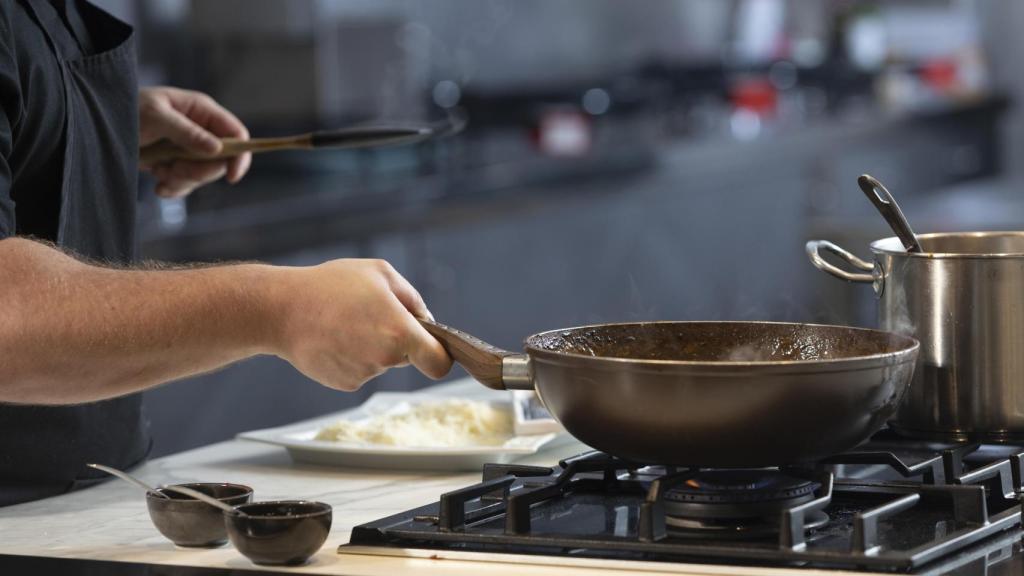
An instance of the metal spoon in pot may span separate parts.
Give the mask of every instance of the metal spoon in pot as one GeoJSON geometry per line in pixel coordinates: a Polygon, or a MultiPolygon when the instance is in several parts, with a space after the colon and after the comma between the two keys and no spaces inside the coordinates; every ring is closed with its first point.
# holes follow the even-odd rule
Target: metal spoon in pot
{"type": "Polygon", "coordinates": [[[891,194],[880,181],[870,175],[864,174],[858,177],[858,185],[882,215],[900,240],[907,252],[923,252],[922,248],[904,215],[891,194]]]}
{"type": "Polygon", "coordinates": [[[213,497],[193,489],[187,487],[175,485],[163,485],[161,489],[175,492],[186,495],[227,512],[246,517],[251,516],[235,507],[225,503],[213,497]]]}
{"type": "Polygon", "coordinates": [[[144,489],[148,492],[154,493],[163,498],[170,499],[170,497],[135,477],[127,473],[114,468],[99,464],[93,463],[86,463],[87,466],[107,473],[144,489]]]}

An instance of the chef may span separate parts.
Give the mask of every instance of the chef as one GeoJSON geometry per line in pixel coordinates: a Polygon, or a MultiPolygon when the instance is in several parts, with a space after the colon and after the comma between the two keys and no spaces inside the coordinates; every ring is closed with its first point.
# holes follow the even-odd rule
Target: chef
{"type": "MultiPolygon", "coordinates": [[[[150,445],[138,391],[260,354],[278,355],[327,387],[350,391],[390,367],[411,363],[431,378],[445,375],[452,362],[443,348],[414,318],[430,315],[417,291],[385,261],[337,260],[312,267],[278,267],[256,264],[160,269],[135,264],[135,209],[139,146],[165,138],[193,150],[215,153],[221,148],[216,136],[249,137],[242,123],[204,94],[170,88],[137,89],[132,28],[83,0],[3,0],[0,4],[0,506],[58,494],[96,480],[83,463],[96,461],[127,469],[145,459],[150,445]]],[[[154,175],[158,195],[179,196],[222,176],[235,183],[247,172],[249,155],[228,160],[141,167],[154,175]]]]}

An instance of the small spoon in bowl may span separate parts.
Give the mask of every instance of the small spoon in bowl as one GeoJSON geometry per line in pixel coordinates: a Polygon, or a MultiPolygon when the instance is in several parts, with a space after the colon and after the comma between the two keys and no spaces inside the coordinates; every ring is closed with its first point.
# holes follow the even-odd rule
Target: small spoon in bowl
{"type": "Polygon", "coordinates": [[[164,490],[176,492],[193,498],[220,509],[226,512],[246,517],[251,516],[237,508],[208,495],[193,489],[187,487],[175,485],[166,485],[161,487],[164,490]]]}
{"type": "Polygon", "coordinates": [[[166,499],[170,499],[170,497],[157,490],[139,479],[127,473],[114,468],[99,464],[93,463],[86,463],[87,466],[107,473],[142,488],[147,491],[166,499]]]}

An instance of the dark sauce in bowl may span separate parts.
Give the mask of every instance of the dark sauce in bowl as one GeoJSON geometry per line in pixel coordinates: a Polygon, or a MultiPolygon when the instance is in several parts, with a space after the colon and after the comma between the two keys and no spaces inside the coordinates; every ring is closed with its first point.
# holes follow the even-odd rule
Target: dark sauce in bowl
{"type": "Polygon", "coordinates": [[[297,565],[305,563],[325,542],[330,530],[332,519],[332,509],[330,505],[320,502],[294,500],[259,502],[243,505],[236,508],[247,515],[223,512],[224,522],[231,542],[240,552],[256,564],[271,565],[297,565]]]}
{"type": "MultiPolygon", "coordinates": [[[[161,488],[155,491],[170,497],[165,498],[153,493],[147,493],[146,501],[150,516],[156,528],[166,537],[177,545],[185,547],[216,547],[225,544],[228,538],[221,510],[182,494],[161,488]]],[[[253,489],[245,485],[226,483],[188,483],[179,485],[199,491],[233,506],[247,503],[252,499],[253,489]]]]}

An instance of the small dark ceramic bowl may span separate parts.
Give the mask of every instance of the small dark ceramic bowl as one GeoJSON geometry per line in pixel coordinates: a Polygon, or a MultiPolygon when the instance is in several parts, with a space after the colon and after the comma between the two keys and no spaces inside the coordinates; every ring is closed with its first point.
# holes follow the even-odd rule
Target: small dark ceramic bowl
{"type": "Polygon", "coordinates": [[[223,512],[224,521],[232,544],[255,564],[274,565],[296,565],[304,563],[321,548],[328,535],[332,520],[332,509],[330,505],[320,502],[294,500],[290,501],[270,501],[247,504],[238,507],[246,516],[235,513],[223,512]]]}
{"type": "MultiPolygon", "coordinates": [[[[153,523],[162,534],[177,545],[185,547],[214,547],[223,545],[228,540],[222,511],[212,506],[184,495],[161,488],[155,491],[167,495],[170,499],[162,498],[150,491],[146,496],[148,509],[153,523]]],[[[253,489],[244,485],[224,483],[189,483],[179,485],[191,488],[214,497],[232,506],[243,504],[251,501],[253,489]]]]}

